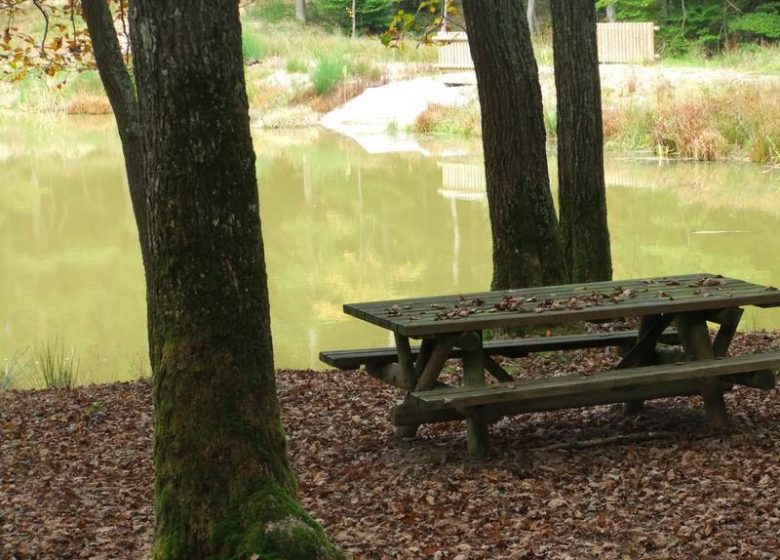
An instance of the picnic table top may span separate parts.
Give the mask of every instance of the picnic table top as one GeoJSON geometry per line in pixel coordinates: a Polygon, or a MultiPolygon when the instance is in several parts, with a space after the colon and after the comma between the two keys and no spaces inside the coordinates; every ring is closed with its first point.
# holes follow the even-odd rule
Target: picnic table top
{"type": "Polygon", "coordinates": [[[614,319],[618,317],[714,310],[750,305],[765,307],[780,306],[780,291],[775,287],[758,285],[709,273],[540,287],[522,289],[347,304],[343,308],[345,313],[405,336],[416,337],[481,330],[614,319]]]}

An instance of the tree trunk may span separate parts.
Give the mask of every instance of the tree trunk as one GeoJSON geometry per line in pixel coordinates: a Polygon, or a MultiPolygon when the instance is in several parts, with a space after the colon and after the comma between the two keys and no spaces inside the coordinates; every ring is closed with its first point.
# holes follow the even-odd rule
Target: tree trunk
{"type": "Polygon", "coordinates": [[[112,107],[121,141],[132,207],[138,228],[142,259],[146,266],[149,251],[146,230],[146,208],[145,191],[143,179],[144,165],[140,119],[135,91],[130,74],[123,60],[121,48],[116,33],[111,12],[106,0],[82,0],[82,12],[89,29],[94,55],[103,85],[112,107]]]}
{"type": "Polygon", "coordinates": [[[484,3],[473,0],[464,0],[463,5],[471,52],[475,67],[481,108],[486,181],[493,242],[493,290],[560,283],[565,277],[560,238],[549,184],[543,119],[541,90],[525,12],[521,3],[513,0],[499,0],[484,3]]]}
{"type": "Polygon", "coordinates": [[[531,36],[533,36],[535,24],[535,0],[527,0],[526,15],[528,22],[529,32],[531,36]]]}
{"type": "Polygon", "coordinates": [[[148,191],[150,357],[153,370],[155,494],[155,541],[152,556],[157,559],[234,558],[319,559],[342,558],[294,498],[295,480],[287,462],[274,376],[266,276],[258,210],[258,196],[242,61],[238,1],[232,0],[179,2],[172,0],[132,0],[131,29],[145,159],[145,181],[148,191]]]}
{"type": "Polygon", "coordinates": [[[565,256],[573,283],[611,279],[612,272],[603,165],[603,137],[600,83],[596,37],[596,12],[593,0],[551,0],[556,91],[557,90],[557,117],[560,222],[565,256]]]}
{"type": "Polygon", "coordinates": [[[295,0],[295,19],[302,23],[306,23],[306,0],[295,0]]]}
{"type": "Polygon", "coordinates": [[[617,21],[616,8],[615,3],[611,3],[606,5],[606,13],[607,21],[613,23],[617,21]]]}

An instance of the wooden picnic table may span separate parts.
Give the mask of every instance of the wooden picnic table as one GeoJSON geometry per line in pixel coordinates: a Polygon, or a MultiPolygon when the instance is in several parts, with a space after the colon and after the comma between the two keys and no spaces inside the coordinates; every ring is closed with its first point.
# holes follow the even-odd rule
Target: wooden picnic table
{"type": "Polygon", "coordinates": [[[725,358],[745,306],[780,307],[780,290],[708,273],[688,275],[556,286],[350,304],[343,305],[345,313],[394,332],[396,349],[369,349],[362,351],[322,352],[321,360],[337,365],[349,353],[352,365],[361,359],[370,375],[409,391],[405,401],[394,409],[391,417],[402,435],[412,435],[420,424],[466,418],[469,451],[478,456],[488,451],[488,424],[506,414],[620,402],[625,402],[629,411],[638,409],[644,400],[669,396],[701,394],[709,423],[714,427],[726,426],[729,420],[722,394],[736,384],[768,389],[775,385],[774,369],[780,368],[780,352],[725,358]],[[640,317],[639,330],[621,338],[625,351],[615,370],[591,376],[567,375],[536,379],[515,379],[491,356],[498,354],[521,356],[537,348],[548,349],[614,345],[616,338],[610,333],[555,337],[527,344],[527,339],[496,343],[485,340],[485,332],[527,327],[613,321],[625,317],[640,317]],[[680,342],[689,361],[658,365],[657,343],[671,340],[680,342]],[[443,384],[439,377],[446,361],[455,355],[463,360],[463,385],[455,386],[443,384]],[[719,325],[716,336],[710,337],[707,321],[719,325]],[[420,347],[413,349],[409,339],[421,339],[420,347]],[[498,382],[486,384],[485,371],[498,382]]]}

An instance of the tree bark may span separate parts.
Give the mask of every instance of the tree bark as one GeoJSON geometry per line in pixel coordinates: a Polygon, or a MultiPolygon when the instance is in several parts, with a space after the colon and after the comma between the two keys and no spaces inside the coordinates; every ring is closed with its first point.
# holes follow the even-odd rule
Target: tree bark
{"type": "Polygon", "coordinates": [[[295,0],[295,19],[302,23],[306,23],[306,0],[295,0]]]}
{"type": "Polygon", "coordinates": [[[262,559],[320,559],[343,558],[294,498],[296,483],[288,464],[274,376],[266,276],[262,244],[254,156],[250,131],[241,52],[241,31],[237,0],[194,0],[184,4],[174,0],[134,0],[131,4],[131,29],[145,159],[144,176],[148,192],[150,357],[153,370],[155,495],[154,559],[248,558],[255,554],[262,559]]]}
{"type": "Polygon", "coordinates": [[[528,23],[529,31],[530,35],[533,36],[535,24],[535,0],[527,0],[526,15],[528,23]]]}
{"type": "Polygon", "coordinates": [[[560,222],[565,256],[572,283],[611,279],[612,273],[603,164],[603,139],[601,97],[596,34],[596,12],[593,0],[551,0],[556,91],[557,95],[557,120],[560,222]]]}
{"type": "Polygon", "coordinates": [[[147,261],[149,252],[146,228],[146,201],[143,177],[144,171],[144,161],[139,112],[135,91],[129,71],[123,60],[121,48],[117,37],[108,3],[104,0],[81,0],[82,12],[90,33],[94,55],[102,82],[113,111],[121,141],[132,207],[138,228],[139,239],[144,265],[147,261]]]}
{"type": "Polygon", "coordinates": [[[615,3],[611,3],[606,5],[606,13],[607,21],[613,23],[617,21],[616,8],[615,3]]]}
{"type": "Polygon", "coordinates": [[[498,0],[491,2],[464,0],[463,5],[471,52],[475,67],[482,118],[483,144],[487,190],[493,242],[493,290],[560,283],[565,277],[560,238],[549,182],[547,164],[541,90],[525,12],[522,3],[512,0],[498,0]]]}

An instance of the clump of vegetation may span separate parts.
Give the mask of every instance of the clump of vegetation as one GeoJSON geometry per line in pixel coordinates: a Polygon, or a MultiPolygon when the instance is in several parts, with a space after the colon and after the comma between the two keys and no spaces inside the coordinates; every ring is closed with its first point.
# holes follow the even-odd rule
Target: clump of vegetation
{"type": "Polygon", "coordinates": [[[310,75],[316,95],[322,95],[332,90],[351,73],[351,62],[342,56],[322,56],[317,60],[313,69],[310,75]]]}
{"type": "Polygon", "coordinates": [[[266,53],[266,48],[260,36],[250,31],[245,31],[242,35],[242,51],[245,62],[250,63],[256,63],[262,60],[266,53]]]}
{"type": "Polygon", "coordinates": [[[481,135],[481,117],[478,103],[476,101],[464,106],[452,106],[437,104],[430,104],[417,118],[413,127],[414,132],[425,134],[433,133],[446,134],[457,134],[466,136],[481,135]]]}
{"type": "Polygon", "coordinates": [[[79,359],[73,347],[68,353],[61,341],[55,341],[51,343],[36,343],[33,350],[32,365],[38,381],[46,388],[71,388],[77,384],[79,371],[79,359]]]}
{"type": "Polygon", "coordinates": [[[24,360],[27,349],[15,352],[9,357],[4,358],[0,364],[0,390],[5,390],[11,388],[18,379],[27,371],[28,365],[24,360]]]}
{"type": "Polygon", "coordinates": [[[702,99],[687,98],[678,102],[662,106],[659,111],[658,117],[651,131],[652,140],[659,153],[677,155],[678,157],[703,161],[713,161],[724,158],[727,148],[727,142],[717,128],[712,107],[702,99]]]}
{"type": "Polygon", "coordinates": [[[650,148],[663,156],[672,156],[704,161],[710,161],[732,157],[742,157],[756,163],[778,165],[780,160],[780,92],[776,87],[757,83],[750,85],[720,85],[714,88],[701,88],[696,91],[673,92],[666,88],[653,99],[648,98],[604,108],[603,116],[604,136],[607,142],[622,149],[650,148]]]}

